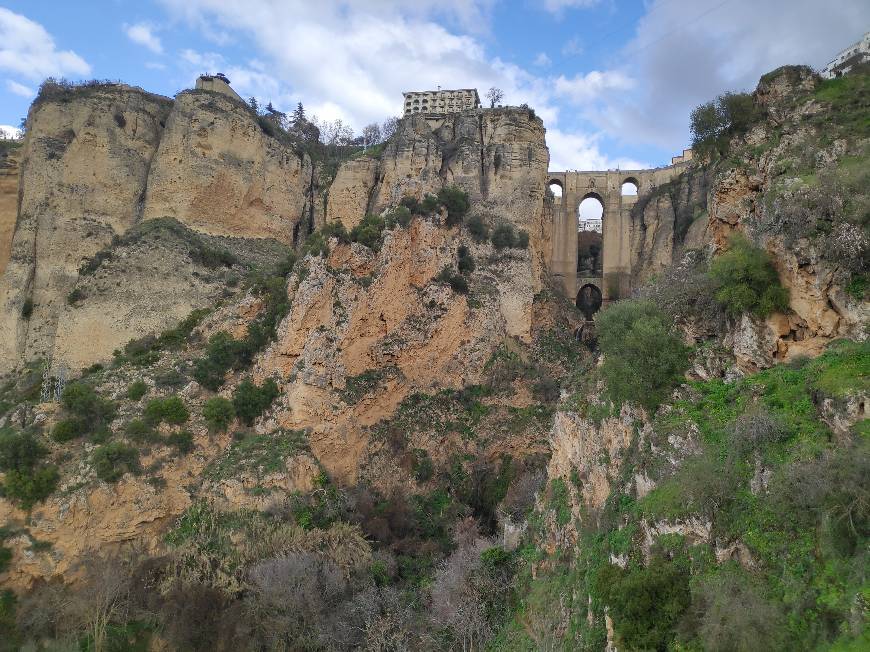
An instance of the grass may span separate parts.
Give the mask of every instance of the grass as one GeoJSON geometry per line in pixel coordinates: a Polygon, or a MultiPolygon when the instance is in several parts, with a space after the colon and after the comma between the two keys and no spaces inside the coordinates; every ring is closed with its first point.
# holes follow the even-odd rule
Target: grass
{"type": "Polygon", "coordinates": [[[304,433],[300,431],[279,431],[268,435],[252,435],[232,443],[223,457],[211,463],[203,473],[204,477],[215,480],[234,477],[249,472],[260,478],[268,474],[284,470],[287,459],[301,452],[308,450],[308,443],[304,433]]]}

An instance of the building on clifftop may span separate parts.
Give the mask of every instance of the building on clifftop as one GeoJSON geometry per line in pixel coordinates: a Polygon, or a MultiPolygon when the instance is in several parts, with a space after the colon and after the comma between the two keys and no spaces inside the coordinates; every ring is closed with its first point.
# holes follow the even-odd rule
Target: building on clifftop
{"type": "Polygon", "coordinates": [[[419,113],[433,115],[441,115],[479,108],[481,104],[477,89],[471,89],[443,90],[439,89],[435,91],[409,92],[403,93],[404,99],[404,115],[419,113]]]}
{"type": "Polygon", "coordinates": [[[847,73],[855,67],[863,63],[870,62],[870,32],[866,32],[861,40],[853,44],[839,53],[836,57],[823,68],[821,72],[822,77],[829,78],[839,77],[847,73]]]}
{"type": "Polygon", "coordinates": [[[245,102],[230,86],[230,81],[222,72],[215,75],[203,74],[197,78],[195,86],[196,90],[204,90],[222,93],[240,101],[245,102]]]}

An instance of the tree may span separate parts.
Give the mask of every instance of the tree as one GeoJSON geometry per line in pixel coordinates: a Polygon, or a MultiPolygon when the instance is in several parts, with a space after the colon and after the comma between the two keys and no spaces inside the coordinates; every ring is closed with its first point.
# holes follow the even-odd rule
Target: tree
{"type": "Polygon", "coordinates": [[[493,108],[503,100],[504,96],[504,91],[501,89],[496,87],[492,87],[486,92],[486,97],[490,103],[490,108],[493,108]]]}
{"type": "Polygon", "coordinates": [[[352,141],[354,136],[352,128],[344,123],[340,118],[331,122],[327,121],[316,125],[320,128],[320,139],[323,144],[334,147],[347,145],[352,141]]]}
{"type": "Polygon", "coordinates": [[[216,396],[207,400],[203,407],[203,417],[207,424],[210,432],[224,432],[235,417],[235,409],[233,403],[224,397],[216,396]]]}
{"type": "Polygon", "coordinates": [[[251,96],[248,101],[249,106],[256,112],[254,113],[259,113],[259,105],[257,99],[253,96],[251,96]]]}
{"type": "Polygon", "coordinates": [[[778,274],[767,252],[753,245],[741,235],[731,238],[729,250],[714,260],[710,268],[710,275],[718,286],[715,297],[729,315],[736,318],[745,313],[751,313],[763,318],[774,312],[782,312],[788,308],[789,291],[781,285],[778,274]]]}
{"type": "Polygon", "coordinates": [[[398,127],[399,122],[400,118],[396,117],[391,117],[386,119],[383,123],[381,127],[381,131],[383,140],[389,140],[395,133],[398,127]]]}
{"type": "Polygon", "coordinates": [[[653,411],[682,378],[683,373],[688,366],[688,349],[673,330],[673,321],[650,301],[633,299],[619,302],[602,311],[596,318],[596,330],[599,335],[599,345],[605,357],[601,370],[606,382],[609,395],[616,404],[632,400],[653,411]]]}
{"type": "Polygon", "coordinates": [[[107,649],[107,637],[109,625],[113,622],[126,622],[130,605],[131,571],[129,563],[116,557],[100,558],[88,555],[80,565],[80,569],[87,580],[75,600],[70,602],[70,609],[74,618],[85,632],[94,652],[100,652],[107,649]]]}
{"type": "Polygon", "coordinates": [[[380,143],[382,140],[382,134],[380,126],[376,123],[371,123],[363,128],[362,134],[363,144],[364,148],[380,143]]]}
{"type": "Polygon", "coordinates": [[[296,108],[292,114],[291,123],[294,127],[298,128],[301,122],[306,121],[306,118],[303,103],[299,102],[296,108]]]}

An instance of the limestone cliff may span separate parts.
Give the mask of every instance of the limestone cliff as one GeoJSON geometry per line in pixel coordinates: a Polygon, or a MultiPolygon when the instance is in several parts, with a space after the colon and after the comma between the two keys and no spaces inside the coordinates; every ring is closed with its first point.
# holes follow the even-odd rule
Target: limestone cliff
{"type": "Polygon", "coordinates": [[[18,160],[19,156],[18,147],[0,150],[0,277],[8,264],[17,215],[18,199],[18,185],[19,173],[18,160]]]}
{"type": "Polygon", "coordinates": [[[312,228],[309,224],[313,217],[310,189],[313,183],[313,170],[309,157],[265,133],[247,105],[223,94],[204,91],[185,91],[177,95],[151,166],[144,200],[143,219],[174,217],[192,229],[214,235],[254,238],[273,238],[286,244],[294,244],[312,228]]]}
{"type": "Polygon", "coordinates": [[[5,334],[0,343],[0,357],[5,367],[24,359],[50,355],[59,322],[60,311],[77,278],[80,264],[111,243],[112,237],[132,227],[139,217],[151,160],[155,152],[171,106],[171,100],[120,84],[86,87],[75,91],[61,92],[34,102],[27,119],[27,132],[21,152],[19,206],[9,263],[0,281],[0,329],[5,334]],[[29,319],[21,314],[26,301],[33,306],[29,319]]]}
{"type": "Polygon", "coordinates": [[[387,206],[397,204],[405,195],[422,199],[426,193],[435,193],[445,185],[457,185],[467,192],[479,211],[488,213],[529,231],[533,242],[541,240],[543,227],[541,216],[549,155],[542,121],[526,108],[465,111],[432,121],[418,114],[404,119],[378,159],[364,158],[342,165],[330,189],[327,204],[327,218],[340,220],[349,228],[360,221],[366,213],[378,213],[387,206]]]}

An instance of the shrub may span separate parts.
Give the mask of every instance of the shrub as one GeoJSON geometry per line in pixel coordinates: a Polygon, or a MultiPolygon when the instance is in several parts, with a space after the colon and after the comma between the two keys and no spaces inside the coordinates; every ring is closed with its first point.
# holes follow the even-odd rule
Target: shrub
{"type": "Polygon", "coordinates": [[[450,267],[445,267],[436,278],[436,280],[442,283],[446,283],[450,285],[454,292],[463,294],[467,294],[469,290],[468,282],[463,276],[454,273],[450,267]]]}
{"type": "Polygon", "coordinates": [[[458,260],[457,267],[460,273],[464,275],[471,273],[475,270],[476,265],[473,257],[466,246],[460,246],[458,250],[458,260]]]}
{"type": "Polygon", "coordinates": [[[413,452],[414,457],[412,467],[413,474],[417,482],[424,482],[432,478],[434,474],[434,465],[427,451],[423,449],[415,449],[413,452]]]}
{"type": "Polygon", "coordinates": [[[729,92],[719,96],[715,101],[708,102],[697,107],[692,111],[690,119],[690,128],[692,135],[692,149],[701,159],[726,154],[730,137],[747,132],[761,115],[759,110],[750,94],[729,92]]]}
{"type": "Polygon", "coordinates": [[[788,306],[788,292],[781,284],[777,273],[771,262],[769,255],[762,249],[754,246],[742,236],[736,236],[731,240],[729,250],[714,260],[710,268],[710,275],[717,284],[716,299],[732,317],[738,317],[745,313],[751,313],[764,318],[774,312],[787,310],[788,306]]]}
{"type": "Polygon", "coordinates": [[[422,201],[419,206],[420,211],[424,214],[431,214],[438,208],[439,204],[438,198],[435,195],[427,194],[422,201]]]}
{"type": "Polygon", "coordinates": [[[62,404],[72,414],[81,418],[90,432],[107,423],[113,419],[116,413],[116,409],[114,403],[99,396],[91,386],[80,382],[71,383],[64,389],[62,397],[62,404]]]}
{"type": "Polygon", "coordinates": [[[166,443],[175,448],[179,453],[186,454],[193,450],[193,436],[191,432],[186,430],[181,431],[169,434],[166,439],[166,443]]]}
{"type": "Polygon", "coordinates": [[[128,399],[135,401],[139,400],[148,392],[148,386],[143,380],[137,380],[128,387],[126,394],[128,399]]]}
{"type": "Polygon", "coordinates": [[[74,305],[86,297],[84,293],[80,288],[76,288],[67,295],[67,301],[68,305],[74,305]]]}
{"type": "Polygon", "coordinates": [[[359,224],[353,227],[350,234],[350,238],[352,242],[357,242],[375,251],[380,248],[382,234],[386,224],[385,219],[379,216],[367,214],[359,224]]]}
{"type": "Polygon", "coordinates": [[[155,437],[155,433],[152,427],[144,421],[140,419],[132,419],[126,426],[125,431],[127,436],[134,441],[139,442],[143,442],[153,440],[155,437]]]}
{"type": "Polygon", "coordinates": [[[509,224],[499,224],[493,231],[491,240],[494,247],[498,250],[506,248],[513,248],[516,244],[516,234],[513,226],[509,224]]]}
{"type": "Polygon", "coordinates": [[[113,442],[99,447],[93,452],[92,463],[97,476],[102,480],[109,483],[113,483],[120,479],[125,472],[136,473],[140,471],[138,451],[134,448],[118,442],[113,442]]]}
{"type": "Polygon", "coordinates": [[[28,298],[23,302],[21,314],[24,319],[29,319],[32,314],[34,306],[34,301],[30,298],[28,298]]]}
{"type": "Polygon", "coordinates": [[[479,243],[485,242],[489,236],[489,228],[482,216],[478,214],[472,214],[465,222],[466,228],[475,241],[479,243]]]}
{"type": "Polygon", "coordinates": [[[644,300],[626,300],[617,303],[600,312],[596,317],[599,346],[604,354],[604,361],[601,370],[607,384],[608,393],[615,402],[634,401],[653,411],[681,379],[684,372],[688,367],[688,349],[674,332],[671,320],[652,303],[644,300]]]}
{"type": "Polygon", "coordinates": [[[6,473],[3,489],[6,497],[18,501],[23,509],[28,510],[36,503],[45,499],[53,492],[59,481],[59,472],[55,466],[45,466],[35,469],[21,470],[11,470],[6,473]]]}
{"type": "Polygon", "coordinates": [[[420,211],[420,203],[415,197],[411,196],[404,196],[400,201],[400,205],[408,210],[412,214],[418,214],[420,211]]]}
{"type": "Polygon", "coordinates": [[[404,228],[408,226],[412,219],[412,212],[406,205],[401,205],[394,208],[386,215],[386,227],[391,229],[398,225],[404,228]]]}
{"type": "Polygon", "coordinates": [[[210,432],[225,432],[230,424],[235,418],[236,415],[233,403],[224,397],[216,396],[207,400],[203,407],[203,417],[207,424],[210,432]]]}
{"type": "Polygon", "coordinates": [[[153,399],[147,404],[143,413],[143,417],[146,423],[155,426],[162,422],[170,424],[177,425],[184,423],[189,419],[189,412],[180,397],[175,395],[162,399],[153,399]]]}
{"type": "Polygon", "coordinates": [[[613,613],[614,627],[625,647],[632,650],[666,650],[675,635],[675,627],[690,604],[689,576],[682,564],[667,561],[660,558],[654,558],[647,567],[637,567],[626,570],[610,565],[604,567],[595,578],[596,589],[604,598],[613,613]]]}
{"type": "Polygon", "coordinates": [[[236,414],[241,421],[249,426],[253,425],[254,420],[266,410],[280,393],[276,383],[273,379],[268,379],[259,387],[249,380],[242,381],[235,389],[233,397],[233,405],[236,414]]]}
{"type": "Polygon", "coordinates": [[[74,417],[70,417],[57,422],[53,428],[51,435],[54,440],[60,443],[66,442],[82,436],[88,432],[87,424],[80,418],[74,417]]]}
{"type": "Polygon", "coordinates": [[[515,246],[521,249],[527,249],[529,245],[529,236],[528,232],[524,230],[520,230],[517,235],[515,246]]]}
{"type": "Polygon", "coordinates": [[[450,186],[441,189],[438,194],[437,201],[447,209],[447,225],[452,226],[460,224],[470,208],[470,204],[468,194],[460,188],[456,186],[450,186]]]}
{"type": "Polygon", "coordinates": [[[32,434],[24,432],[14,432],[3,428],[0,432],[0,470],[4,471],[32,469],[49,452],[32,434]]]}

